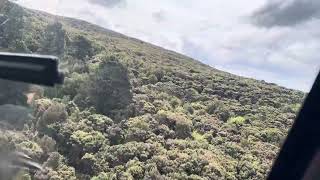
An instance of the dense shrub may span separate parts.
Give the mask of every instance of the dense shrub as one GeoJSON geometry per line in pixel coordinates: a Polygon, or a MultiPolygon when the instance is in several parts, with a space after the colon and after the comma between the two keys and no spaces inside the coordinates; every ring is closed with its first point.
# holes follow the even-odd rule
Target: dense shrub
{"type": "Polygon", "coordinates": [[[24,179],[50,179],[54,180],[73,179],[90,179],[94,180],[119,179],[224,179],[232,180],[241,179],[264,179],[288,130],[291,126],[302,101],[306,93],[288,89],[264,82],[240,77],[217,70],[186,57],[116,33],[84,22],[68,18],[57,18],[53,24],[51,16],[37,11],[23,9],[16,4],[7,1],[6,6],[0,8],[0,19],[9,17],[10,21],[0,27],[0,49],[12,51],[48,53],[61,57],[61,66],[66,72],[65,85],[52,88],[45,88],[43,93],[34,99],[26,99],[30,92],[35,92],[25,84],[0,81],[0,110],[2,117],[0,124],[0,151],[21,150],[44,165],[44,170],[35,172],[18,172],[17,177],[24,179]]]}

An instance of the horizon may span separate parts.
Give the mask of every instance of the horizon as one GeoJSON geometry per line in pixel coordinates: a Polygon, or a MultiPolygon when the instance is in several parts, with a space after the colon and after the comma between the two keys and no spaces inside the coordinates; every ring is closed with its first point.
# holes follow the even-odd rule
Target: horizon
{"type": "MultiPolygon", "coordinates": [[[[319,37],[315,36],[320,32],[317,27],[320,22],[317,18],[320,14],[316,9],[312,15],[305,11],[294,18],[287,18],[297,5],[297,1],[282,3],[274,0],[270,1],[262,0],[241,8],[236,7],[231,0],[222,3],[214,2],[208,4],[213,6],[204,7],[204,3],[200,4],[192,0],[186,1],[184,8],[174,2],[163,2],[147,3],[141,0],[134,3],[123,0],[113,0],[108,3],[101,0],[82,0],[76,5],[69,2],[54,0],[43,2],[39,0],[18,0],[17,3],[25,7],[63,16],[84,20],[88,22],[102,27],[182,54],[197,60],[214,68],[237,75],[277,84],[284,87],[308,92],[311,88],[320,66],[318,51],[320,47],[319,37]],[[217,4],[228,9],[212,13],[211,9],[217,4]],[[191,10],[195,12],[188,20],[181,15],[191,10]],[[276,10],[270,9],[270,5],[280,5],[276,10]],[[193,27],[192,24],[199,24],[199,27],[193,27]],[[168,30],[162,27],[171,27],[168,30]],[[276,16],[280,21],[275,20],[276,16]],[[225,17],[216,17],[221,15],[225,17]]],[[[307,6],[311,0],[307,0],[303,6],[307,6]]],[[[320,7],[320,3],[315,3],[315,7],[320,7]]]]}

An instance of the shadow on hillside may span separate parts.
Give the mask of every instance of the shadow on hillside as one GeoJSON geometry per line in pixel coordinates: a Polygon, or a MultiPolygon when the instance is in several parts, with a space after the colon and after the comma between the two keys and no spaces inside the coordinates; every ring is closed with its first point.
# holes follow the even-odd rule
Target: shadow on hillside
{"type": "Polygon", "coordinates": [[[85,85],[81,91],[83,92],[83,98],[87,97],[90,103],[85,106],[88,107],[93,106],[98,113],[104,114],[116,120],[127,117],[127,109],[132,100],[133,97],[131,89],[131,85],[129,80],[127,68],[120,63],[115,57],[110,57],[101,63],[97,69],[96,72],[90,75],[89,80],[85,85]]]}

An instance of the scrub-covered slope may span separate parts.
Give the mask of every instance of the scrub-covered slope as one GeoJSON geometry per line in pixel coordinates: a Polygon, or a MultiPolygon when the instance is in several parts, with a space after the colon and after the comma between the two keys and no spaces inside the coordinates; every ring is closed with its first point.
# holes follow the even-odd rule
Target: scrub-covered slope
{"type": "Polygon", "coordinates": [[[1,127],[0,143],[11,145],[6,147],[23,151],[45,166],[44,172],[20,172],[17,176],[26,178],[47,179],[217,179],[264,179],[295,116],[303,99],[304,93],[261,81],[240,77],[215,69],[183,55],[107,30],[80,20],[54,16],[41,12],[26,9],[7,2],[1,9],[0,23],[6,21],[0,28],[0,47],[2,51],[48,54],[60,56],[61,67],[66,73],[65,85],[53,89],[22,85],[1,81],[0,104],[15,104],[30,110],[34,117],[18,118],[14,121],[2,120],[1,127]]]}

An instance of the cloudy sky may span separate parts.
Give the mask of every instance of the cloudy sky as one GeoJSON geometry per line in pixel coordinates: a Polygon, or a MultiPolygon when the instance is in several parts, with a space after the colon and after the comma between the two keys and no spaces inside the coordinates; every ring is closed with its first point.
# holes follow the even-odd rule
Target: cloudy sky
{"type": "Polygon", "coordinates": [[[308,91],[320,67],[320,0],[314,0],[211,0],[80,0],[75,1],[66,0],[17,0],[22,5],[56,14],[83,19],[110,29],[190,56],[214,67],[220,69],[240,75],[268,81],[291,88],[308,91]]]}

